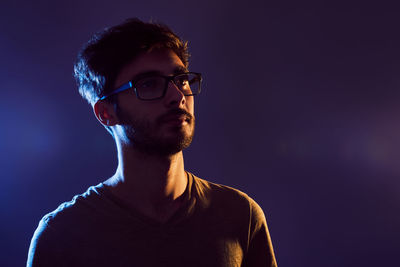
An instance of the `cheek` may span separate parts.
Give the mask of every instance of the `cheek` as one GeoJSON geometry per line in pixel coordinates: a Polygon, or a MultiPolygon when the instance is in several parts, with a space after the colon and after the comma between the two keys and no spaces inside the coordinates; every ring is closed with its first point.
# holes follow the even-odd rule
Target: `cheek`
{"type": "Polygon", "coordinates": [[[186,105],[188,112],[190,112],[193,116],[194,114],[194,104],[193,97],[191,97],[186,100],[186,105]]]}
{"type": "Polygon", "coordinates": [[[140,118],[144,116],[145,116],[145,109],[142,107],[143,103],[139,102],[139,100],[134,95],[130,94],[127,93],[129,92],[123,92],[119,95],[118,104],[118,108],[120,112],[121,113],[131,118],[140,118]]]}

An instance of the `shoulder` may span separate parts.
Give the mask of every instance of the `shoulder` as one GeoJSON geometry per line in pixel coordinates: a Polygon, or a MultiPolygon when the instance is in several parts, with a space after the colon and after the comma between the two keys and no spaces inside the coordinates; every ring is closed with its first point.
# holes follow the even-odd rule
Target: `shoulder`
{"type": "Polygon", "coordinates": [[[44,216],[40,221],[32,239],[31,244],[36,244],[42,240],[46,240],[46,243],[59,238],[60,233],[66,241],[69,235],[72,239],[72,234],[76,232],[76,227],[71,227],[79,224],[80,228],[84,228],[85,226],[90,227],[96,219],[94,210],[99,209],[98,205],[102,202],[100,192],[102,189],[102,184],[99,185],[90,187],[87,191],[82,194],[74,196],[71,201],[65,202],[58,206],[58,208],[44,216]]]}
{"type": "Polygon", "coordinates": [[[98,185],[89,187],[84,193],[74,196],[71,201],[65,202],[61,204],[53,211],[45,215],[41,220],[42,226],[52,226],[50,227],[60,226],[63,224],[70,226],[71,221],[73,221],[77,218],[83,217],[87,217],[88,211],[95,209],[98,204],[102,201],[101,192],[103,187],[102,183],[98,185]]]}
{"type": "Polygon", "coordinates": [[[277,266],[270,236],[267,225],[266,219],[262,208],[250,197],[245,193],[237,189],[227,186],[206,181],[194,176],[194,188],[202,202],[208,202],[209,209],[212,210],[212,217],[222,222],[224,226],[222,232],[228,227],[228,232],[235,232],[242,245],[245,254],[243,266],[277,266]]]}
{"type": "Polygon", "coordinates": [[[34,233],[30,245],[28,257],[27,266],[64,266],[64,263],[68,261],[63,256],[69,248],[71,248],[77,233],[75,226],[79,223],[80,226],[85,225],[80,222],[90,219],[88,212],[93,204],[98,201],[99,195],[100,185],[89,188],[85,193],[75,196],[71,201],[63,203],[55,210],[45,215],[40,221],[37,228],[34,233]]]}
{"type": "Polygon", "coordinates": [[[193,175],[193,183],[196,189],[199,192],[203,195],[209,194],[211,193],[225,195],[228,197],[238,198],[243,199],[248,199],[249,197],[247,194],[239,190],[232,187],[212,182],[206,180],[193,175]]]}
{"type": "Polygon", "coordinates": [[[196,192],[202,196],[207,196],[209,197],[216,196],[224,198],[231,200],[241,201],[246,203],[250,206],[255,206],[253,207],[259,206],[252,198],[242,191],[232,187],[225,185],[212,182],[206,180],[193,175],[193,181],[196,192]]]}
{"type": "Polygon", "coordinates": [[[243,215],[246,214],[251,223],[262,224],[265,220],[265,216],[263,210],[255,200],[242,191],[232,187],[216,183],[210,182],[193,175],[193,179],[194,187],[195,192],[200,198],[213,203],[213,205],[217,205],[227,210],[232,210],[235,212],[239,212],[243,215]]]}

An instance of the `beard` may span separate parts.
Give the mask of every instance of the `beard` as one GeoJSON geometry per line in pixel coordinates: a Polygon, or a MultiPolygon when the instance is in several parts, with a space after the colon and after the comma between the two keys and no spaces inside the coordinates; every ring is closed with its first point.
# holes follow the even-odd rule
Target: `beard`
{"type": "Polygon", "coordinates": [[[176,154],[189,146],[193,140],[195,125],[195,117],[183,109],[174,109],[158,117],[153,123],[148,120],[133,118],[117,107],[116,112],[121,124],[125,131],[126,136],[129,141],[128,145],[137,150],[145,154],[151,155],[166,156],[176,154]],[[161,126],[166,122],[166,117],[175,115],[185,115],[187,123],[184,127],[180,126],[172,126],[169,130],[174,133],[167,136],[163,135],[163,130],[161,126]]]}

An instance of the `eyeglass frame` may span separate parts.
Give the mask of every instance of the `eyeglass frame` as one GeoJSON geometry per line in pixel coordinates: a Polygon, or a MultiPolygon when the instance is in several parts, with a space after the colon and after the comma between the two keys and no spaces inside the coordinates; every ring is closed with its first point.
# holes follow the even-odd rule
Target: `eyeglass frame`
{"type": "MultiPolygon", "coordinates": [[[[150,101],[160,99],[162,99],[165,95],[167,91],[169,83],[172,81],[175,86],[185,95],[183,96],[192,96],[200,94],[201,90],[201,87],[202,77],[201,73],[193,72],[186,72],[182,73],[179,73],[174,75],[168,76],[158,74],[150,75],[153,76],[161,77],[165,78],[166,83],[161,96],[156,98],[146,99],[141,98],[138,94],[136,88],[134,87],[135,79],[132,80],[122,85],[110,93],[105,95],[100,98],[100,100],[104,100],[110,96],[128,90],[132,88],[136,96],[139,100],[146,101],[150,101]],[[179,76],[181,75],[185,75],[186,74],[193,74],[198,76],[199,78],[199,88],[197,93],[193,94],[184,94],[184,93],[175,82],[174,79],[179,76]]],[[[135,80],[139,80],[144,77],[140,77],[142,78],[137,79],[135,80]]]]}

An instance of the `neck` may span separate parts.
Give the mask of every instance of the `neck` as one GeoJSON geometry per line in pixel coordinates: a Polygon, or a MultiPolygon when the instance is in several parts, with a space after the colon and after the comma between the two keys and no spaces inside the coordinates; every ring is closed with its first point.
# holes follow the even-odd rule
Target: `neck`
{"type": "Polygon", "coordinates": [[[182,151],[172,155],[163,156],[146,154],[128,146],[121,145],[117,145],[118,151],[118,159],[119,163],[115,175],[105,182],[111,189],[113,193],[126,202],[150,216],[162,209],[168,209],[172,205],[176,205],[177,200],[185,191],[187,184],[187,177],[184,168],[184,164],[182,151]]]}

